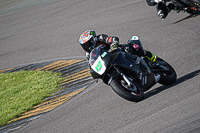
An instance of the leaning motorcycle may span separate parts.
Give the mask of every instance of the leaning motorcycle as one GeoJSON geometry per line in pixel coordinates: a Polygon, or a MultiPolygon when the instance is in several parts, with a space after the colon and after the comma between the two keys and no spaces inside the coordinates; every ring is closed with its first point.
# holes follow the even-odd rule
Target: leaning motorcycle
{"type": "Polygon", "coordinates": [[[180,7],[181,11],[186,12],[190,14],[196,14],[198,11],[200,7],[200,0],[170,0],[175,6],[180,7]]]}
{"type": "Polygon", "coordinates": [[[153,66],[147,65],[147,64],[144,57],[141,57],[124,52],[119,48],[113,51],[107,50],[106,51],[104,47],[105,46],[101,45],[91,51],[89,60],[90,72],[93,78],[96,79],[102,79],[104,83],[111,86],[112,88],[118,95],[127,100],[136,102],[140,101],[144,99],[144,92],[148,90],[154,85],[157,83],[160,83],[164,85],[168,85],[173,84],[176,80],[177,76],[175,71],[172,66],[162,59],[158,58],[156,62],[153,66]]]}

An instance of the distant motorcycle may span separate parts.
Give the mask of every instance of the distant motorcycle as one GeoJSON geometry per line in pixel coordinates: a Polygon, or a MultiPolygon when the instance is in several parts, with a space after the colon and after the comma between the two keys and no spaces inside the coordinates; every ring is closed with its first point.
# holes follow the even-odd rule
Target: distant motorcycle
{"type": "Polygon", "coordinates": [[[200,0],[170,0],[175,6],[180,7],[181,11],[188,12],[186,13],[192,14],[196,14],[198,11],[200,7],[200,0]]]}
{"type": "Polygon", "coordinates": [[[96,79],[102,79],[104,83],[111,86],[112,88],[118,95],[127,100],[137,102],[143,100],[144,96],[144,92],[151,88],[151,87],[157,83],[160,83],[164,85],[169,85],[175,82],[177,78],[177,77],[176,73],[172,66],[167,63],[167,62],[160,58],[158,58],[156,62],[153,66],[147,65],[147,64],[144,57],[141,57],[124,52],[119,48],[113,51],[107,50],[105,50],[104,46],[100,45],[91,51],[89,60],[90,72],[93,78],[96,79]]]}

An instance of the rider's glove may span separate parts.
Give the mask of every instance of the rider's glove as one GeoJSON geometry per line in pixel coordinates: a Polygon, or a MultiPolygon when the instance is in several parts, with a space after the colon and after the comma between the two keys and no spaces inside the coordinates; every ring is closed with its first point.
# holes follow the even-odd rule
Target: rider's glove
{"type": "Polygon", "coordinates": [[[120,42],[117,41],[113,42],[110,46],[110,50],[112,51],[118,48],[118,45],[119,43],[120,42]]]}

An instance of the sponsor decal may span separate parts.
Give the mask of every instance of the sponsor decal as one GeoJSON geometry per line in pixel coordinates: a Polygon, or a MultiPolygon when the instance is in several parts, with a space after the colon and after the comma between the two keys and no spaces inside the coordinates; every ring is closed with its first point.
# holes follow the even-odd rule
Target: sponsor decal
{"type": "Polygon", "coordinates": [[[102,67],[102,64],[100,60],[95,67],[97,71],[98,73],[102,67]]]}
{"type": "Polygon", "coordinates": [[[104,61],[102,60],[100,56],[99,57],[91,67],[94,71],[100,75],[101,75],[105,72],[106,68],[105,64],[104,66],[104,61]]]}
{"type": "Polygon", "coordinates": [[[104,52],[101,56],[101,57],[105,57],[107,54],[107,52],[104,52]]]}
{"type": "Polygon", "coordinates": [[[132,36],[131,40],[139,40],[139,37],[137,36],[132,36]]]}

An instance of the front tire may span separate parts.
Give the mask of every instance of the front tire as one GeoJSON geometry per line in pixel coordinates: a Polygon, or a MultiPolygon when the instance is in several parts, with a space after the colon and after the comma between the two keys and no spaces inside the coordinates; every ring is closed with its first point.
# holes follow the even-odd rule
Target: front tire
{"type": "Polygon", "coordinates": [[[122,76],[121,75],[117,77],[112,80],[110,84],[112,88],[118,95],[127,100],[131,101],[138,102],[144,99],[144,93],[142,88],[140,84],[135,81],[132,81],[132,83],[135,89],[137,89],[136,93],[135,91],[131,91],[131,90],[126,87],[128,87],[124,80],[122,76]]]}

